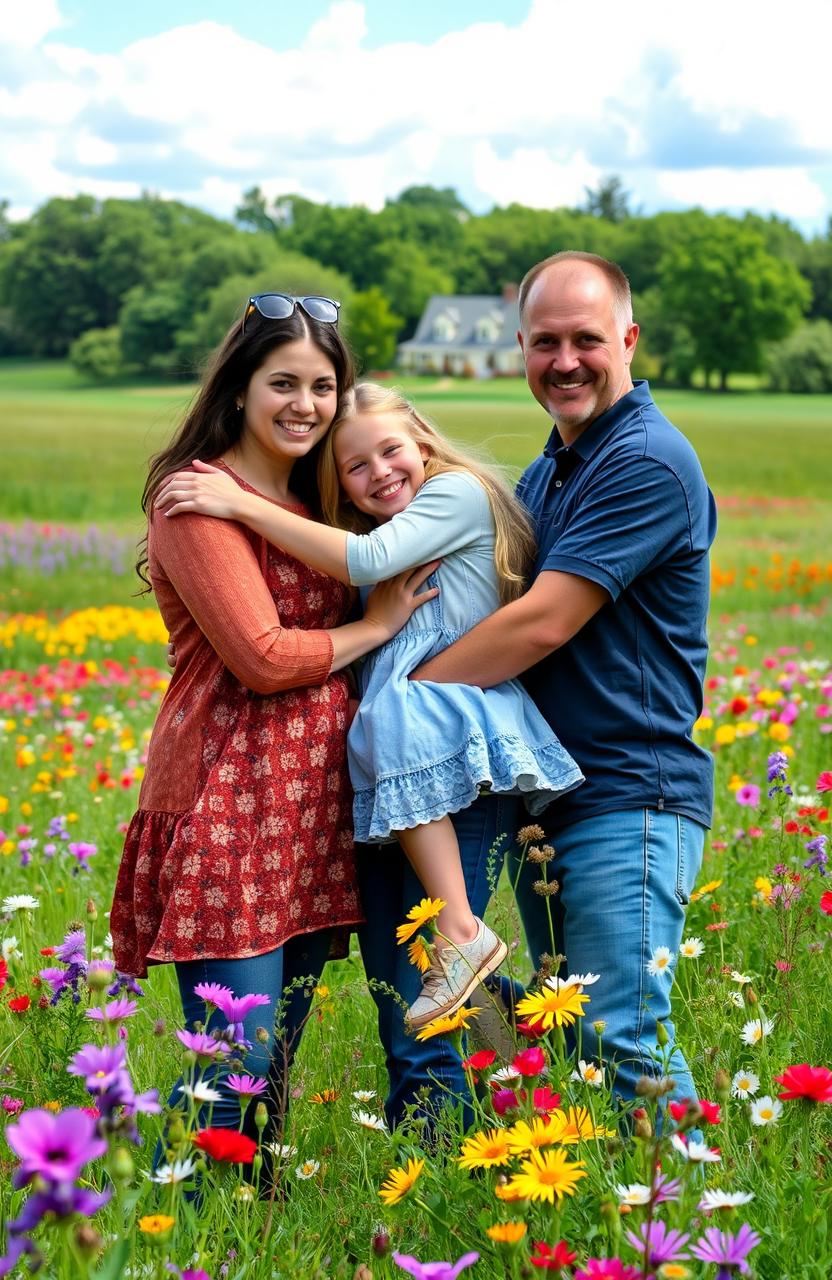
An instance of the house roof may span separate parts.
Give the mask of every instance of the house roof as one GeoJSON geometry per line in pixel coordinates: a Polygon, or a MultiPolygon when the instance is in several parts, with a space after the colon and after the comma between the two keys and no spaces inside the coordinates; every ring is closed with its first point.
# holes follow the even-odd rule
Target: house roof
{"type": "Polygon", "coordinates": [[[499,295],[435,295],[429,300],[412,339],[399,345],[401,350],[414,346],[442,349],[450,347],[475,346],[494,348],[514,347],[519,326],[519,312],[517,299],[507,300],[499,295]],[[476,327],[478,322],[492,316],[498,326],[498,336],[495,341],[486,343],[477,340],[476,327]],[[445,317],[452,321],[456,330],[453,339],[443,341],[435,336],[436,323],[445,317]]]}

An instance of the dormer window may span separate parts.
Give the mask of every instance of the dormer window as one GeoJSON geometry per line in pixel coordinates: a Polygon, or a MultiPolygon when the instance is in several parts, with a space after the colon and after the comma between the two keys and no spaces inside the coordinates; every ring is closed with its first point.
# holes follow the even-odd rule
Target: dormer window
{"type": "Polygon", "coordinates": [[[501,320],[492,313],[481,317],[476,321],[474,329],[475,342],[485,344],[495,344],[499,339],[502,325],[501,320]]]}
{"type": "Polygon", "coordinates": [[[435,342],[450,343],[454,341],[457,335],[459,326],[458,316],[455,316],[450,310],[441,313],[434,319],[432,327],[432,337],[435,342]]]}

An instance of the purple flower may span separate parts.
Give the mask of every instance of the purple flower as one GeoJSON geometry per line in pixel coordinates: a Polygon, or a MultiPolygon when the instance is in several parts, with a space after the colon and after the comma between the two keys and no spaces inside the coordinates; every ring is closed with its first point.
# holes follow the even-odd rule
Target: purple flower
{"type": "Polygon", "coordinates": [[[233,992],[231,988],[215,983],[199,983],[194,988],[194,994],[208,1004],[219,1006],[219,1001],[218,997],[225,998],[233,998],[233,992]]]}
{"type": "Polygon", "coordinates": [[[109,1046],[86,1045],[74,1055],[67,1069],[68,1073],[85,1078],[85,1085],[88,1091],[94,1094],[99,1094],[110,1088],[125,1067],[126,1050],[123,1044],[109,1046]]]}
{"type": "Polygon", "coordinates": [[[67,933],[63,942],[55,948],[55,954],[57,958],[67,965],[76,964],[86,966],[86,938],[83,930],[77,930],[67,933]]]}
{"type": "Polygon", "coordinates": [[[767,765],[767,778],[770,783],[777,781],[785,781],[788,769],[788,758],[784,752],[777,751],[769,754],[767,765]]]}
{"type": "Polygon", "coordinates": [[[828,838],[824,833],[805,843],[805,847],[811,856],[804,863],[804,868],[809,869],[816,865],[821,876],[825,875],[828,863],[828,856],[826,849],[828,838]]]}
{"type": "Polygon", "coordinates": [[[201,1058],[212,1060],[230,1053],[230,1046],[205,1033],[193,1033],[182,1030],[177,1030],[176,1035],[185,1048],[191,1051],[201,1058]]]}
{"type": "Polygon", "coordinates": [[[135,978],[129,975],[123,974],[117,971],[115,983],[108,990],[109,997],[117,997],[122,990],[140,998],[144,996],[144,992],[135,978]]]}
{"type": "Polygon", "coordinates": [[[35,1270],[40,1263],[39,1252],[34,1242],[26,1236],[37,1227],[48,1214],[60,1219],[79,1214],[90,1217],[109,1201],[111,1194],[109,1189],[98,1193],[62,1182],[31,1194],[24,1205],[19,1217],[6,1223],[8,1245],[6,1254],[0,1260],[0,1277],[9,1274],[23,1254],[28,1254],[33,1259],[29,1269],[35,1270]]]}
{"type": "Polygon", "coordinates": [[[46,835],[51,838],[56,838],[65,836],[66,832],[66,819],[65,815],[59,815],[52,818],[49,823],[47,828],[46,835]]]}
{"type": "Polygon", "coordinates": [[[420,1263],[415,1257],[394,1252],[393,1259],[400,1268],[420,1280],[455,1280],[462,1270],[478,1262],[479,1254],[475,1252],[467,1253],[461,1256],[455,1264],[441,1261],[420,1263]]]}
{"type": "Polygon", "coordinates": [[[228,1020],[229,1030],[236,1042],[245,1045],[249,1043],[245,1037],[243,1021],[254,1008],[269,1005],[271,1001],[269,996],[262,994],[248,994],[238,997],[229,994],[225,994],[225,990],[216,984],[211,984],[215,989],[214,995],[217,1007],[228,1020]]]}
{"type": "Polygon", "coordinates": [[[70,979],[68,970],[53,968],[47,968],[39,971],[40,978],[52,988],[53,996],[58,996],[65,986],[69,985],[70,979]]]}
{"type": "Polygon", "coordinates": [[[111,1002],[103,1007],[95,1007],[87,1010],[86,1016],[93,1020],[105,1022],[117,1022],[133,1016],[137,1012],[138,1006],[135,1000],[122,998],[111,1002]]]}
{"type": "Polygon", "coordinates": [[[49,1182],[73,1182],[85,1164],[106,1152],[106,1143],[96,1134],[96,1121],[80,1109],[68,1109],[57,1114],[41,1110],[24,1112],[17,1123],[9,1125],[5,1131],[6,1140],[20,1158],[21,1164],[14,1178],[14,1186],[25,1186],[34,1176],[39,1175],[49,1182]]]}
{"type": "Polygon", "coordinates": [[[642,1268],[623,1263],[619,1260],[614,1258],[606,1259],[597,1259],[589,1258],[586,1263],[586,1269],[575,1272],[575,1280],[640,1280],[642,1268]]]}
{"type": "Polygon", "coordinates": [[[228,1074],[225,1082],[228,1088],[244,1097],[251,1098],[259,1095],[266,1091],[268,1087],[267,1079],[261,1077],[255,1078],[249,1075],[228,1074]]]}
{"type": "Polygon", "coordinates": [[[186,1269],[181,1271],[175,1264],[168,1262],[166,1265],[166,1269],[181,1280],[211,1280],[209,1274],[202,1269],[186,1269]]]}
{"type": "Polygon", "coordinates": [[[97,845],[87,842],[70,842],[68,846],[69,853],[76,859],[79,864],[75,871],[84,871],[89,872],[89,859],[97,853],[97,845]]]}
{"type": "Polygon", "coordinates": [[[689,1233],[683,1233],[668,1228],[664,1222],[656,1220],[648,1224],[643,1222],[636,1233],[631,1230],[626,1233],[626,1239],[635,1250],[644,1257],[645,1253],[649,1267],[658,1267],[667,1262],[671,1262],[689,1256],[682,1251],[690,1238],[689,1233]]]}
{"type": "Polygon", "coordinates": [[[734,1270],[746,1275],[749,1270],[747,1256],[760,1241],[759,1235],[751,1229],[748,1224],[743,1224],[737,1233],[724,1232],[715,1227],[708,1227],[699,1241],[691,1247],[692,1254],[703,1261],[718,1265],[716,1280],[730,1280],[734,1270]]]}
{"type": "Polygon", "coordinates": [[[671,1178],[664,1174],[659,1172],[656,1176],[652,1186],[652,1196],[656,1205],[667,1202],[679,1200],[682,1182],[680,1178],[671,1178]]]}

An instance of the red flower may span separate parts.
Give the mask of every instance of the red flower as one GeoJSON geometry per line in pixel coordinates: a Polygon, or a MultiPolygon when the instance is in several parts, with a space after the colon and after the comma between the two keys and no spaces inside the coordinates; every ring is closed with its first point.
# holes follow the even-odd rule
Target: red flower
{"type": "Polygon", "coordinates": [[[832,771],[822,771],[819,776],[816,783],[816,792],[823,793],[828,791],[832,791],[832,771]]]}
{"type": "Polygon", "coordinates": [[[30,1008],[31,1002],[29,995],[22,995],[9,1001],[9,1008],[12,1012],[19,1013],[25,1013],[30,1008]]]}
{"type": "Polygon", "coordinates": [[[8,976],[8,966],[6,960],[0,957],[0,989],[1,991],[6,984],[8,976]]]}
{"type": "Polygon", "coordinates": [[[827,890],[822,895],[820,899],[820,910],[825,914],[832,915],[832,890],[827,890]]]}
{"type": "Polygon", "coordinates": [[[702,1117],[706,1123],[713,1124],[719,1124],[721,1119],[721,1110],[719,1104],[703,1099],[699,1099],[699,1105],[702,1112],[702,1117]]]}
{"type": "Polygon", "coordinates": [[[216,1161],[251,1164],[258,1145],[253,1139],[234,1130],[222,1128],[206,1128],[198,1133],[193,1140],[195,1146],[204,1151],[216,1161]]]}
{"type": "Polygon", "coordinates": [[[496,1058],[496,1052],[492,1050],[481,1050],[473,1054],[463,1062],[463,1068],[475,1071],[481,1071],[493,1065],[496,1058]]]}
{"type": "Polygon", "coordinates": [[[740,697],[735,697],[730,704],[731,712],[735,715],[741,715],[748,711],[750,705],[747,699],[740,697]]]}
{"type": "Polygon", "coordinates": [[[536,1114],[546,1115],[560,1106],[561,1099],[561,1094],[552,1091],[547,1085],[533,1090],[533,1106],[536,1114]]]}
{"type": "Polygon", "coordinates": [[[532,1265],[546,1270],[559,1270],[575,1261],[577,1256],[576,1252],[570,1250],[566,1242],[561,1240],[555,1246],[551,1246],[541,1241],[534,1242],[533,1246],[534,1252],[531,1256],[532,1265]]]}
{"type": "Polygon", "coordinates": [[[670,1101],[669,1106],[670,1112],[674,1120],[678,1122],[686,1116],[688,1112],[688,1100],[684,1100],[679,1102],[670,1101]]]}
{"type": "Polygon", "coordinates": [[[800,829],[799,824],[795,821],[791,820],[784,823],[784,831],[788,834],[797,834],[800,829]]]}
{"type": "Polygon", "coordinates": [[[785,1086],[783,1091],[778,1095],[780,1099],[798,1099],[802,1098],[819,1103],[832,1103],[832,1071],[826,1067],[813,1067],[806,1063],[789,1066],[781,1076],[774,1076],[775,1081],[785,1086]]]}
{"type": "Polygon", "coordinates": [[[542,1049],[538,1046],[532,1046],[522,1051],[516,1055],[511,1066],[523,1076],[538,1076],[543,1070],[545,1066],[545,1056],[542,1049]]]}
{"type": "Polygon", "coordinates": [[[535,1026],[526,1021],[517,1023],[516,1028],[517,1032],[527,1038],[532,1040],[540,1038],[547,1034],[545,1029],[541,1023],[535,1026]]]}
{"type": "Polygon", "coordinates": [[[507,1088],[502,1088],[493,1091],[491,1098],[492,1107],[497,1115],[502,1116],[509,1110],[516,1109],[519,1105],[519,1100],[515,1091],[507,1088]]]}

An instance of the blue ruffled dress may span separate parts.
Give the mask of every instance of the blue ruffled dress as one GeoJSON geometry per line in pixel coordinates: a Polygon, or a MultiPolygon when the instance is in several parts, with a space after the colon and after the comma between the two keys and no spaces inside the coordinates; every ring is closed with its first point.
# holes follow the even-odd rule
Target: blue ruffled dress
{"type": "Polygon", "coordinates": [[[408,508],[369,534],[348,536],[347,561],[352,583],[367,588],[406,569],[442,556],[442,563],[429,584],[441,587],[439,596],[417,610],[396,637],[366,658],[362,671],[360,705],[348,736],[349,767],[354,793],[355,839],[366,842],[384,842],[395,832],[421,825],[469,806],[482,789],[522,795],[530,814],[540,813],[555,797],[579,785],[584,777],[518,680],[507,681],[491,688],[408,680],[409,673],[467,632],[500,605],[494,562],[494,523],[483,485],[467,472],[448,472],[426,481],[408,508]]]}

